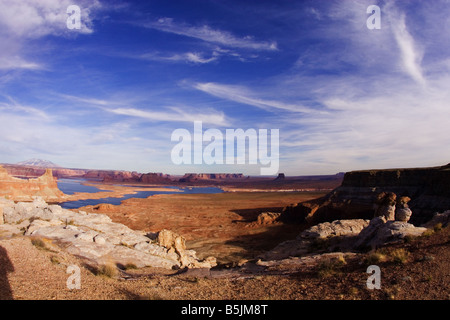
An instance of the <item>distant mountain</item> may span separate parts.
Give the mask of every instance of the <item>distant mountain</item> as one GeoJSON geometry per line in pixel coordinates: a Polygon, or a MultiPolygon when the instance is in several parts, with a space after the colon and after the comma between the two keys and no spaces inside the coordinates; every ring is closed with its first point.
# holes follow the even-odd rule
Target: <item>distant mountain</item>
{"type": "Polygon", "coordinates": [[[24,166],[28,166],[46,168],[62,168],[58,165],[53,163],[53,162],[46,160],[38,159],[32,158],[34,159],[31,159],[17,163],[16,165],[24,166]]]}

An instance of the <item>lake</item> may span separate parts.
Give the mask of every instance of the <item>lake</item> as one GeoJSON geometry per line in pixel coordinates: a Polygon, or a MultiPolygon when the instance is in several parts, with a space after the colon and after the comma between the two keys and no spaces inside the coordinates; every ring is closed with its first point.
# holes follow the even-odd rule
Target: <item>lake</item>
{"type": "Polygon", "coordinates": [[[102,191],[108,191],[106,190],[102,190],[96,187],[84,185],[81,183],[88,182],[90,181],[83,179],[58,179],[57,184],[59,189],[66,194],[71,195],[77,192],[84,193],[94,193],[102,191]]]}
{"type": "MultiPolygon", "coordinates": [[[[134,194],[127,194],[119,198],[110,197],[98,199],[90,199],[64,202],[59,204],[61,207],[67,209],[77,209],[84,206],[91,205],[96,205],[104,203],[115,205],[120,205],[122,201],[132,198],[146,198],[153,195],[160,194],[178,194],[182,193],[189,194],[200,194],[204,193],[211,194],[225,192],[221,189],[216,187],[191,187],[181,188],[173,186],[168,186],[166,187],[161,187],[167,189],[167,191],[139,191],[134,194]]],[[[82,183],[88,181],[79,179],[75,180],[69,179],[60,179],[58,182],[58,186],[60,190],[67,194],[73,194],[76,192],[84,192],[93,193],[101,191],[105,191],[95,187],[82,185],[82,183]]],[[[136,187],[145,188],[145,186],[129,186],[132,187],[136,187]]],[[[154,188],[153,186],[148,188],[154,188]]]]}

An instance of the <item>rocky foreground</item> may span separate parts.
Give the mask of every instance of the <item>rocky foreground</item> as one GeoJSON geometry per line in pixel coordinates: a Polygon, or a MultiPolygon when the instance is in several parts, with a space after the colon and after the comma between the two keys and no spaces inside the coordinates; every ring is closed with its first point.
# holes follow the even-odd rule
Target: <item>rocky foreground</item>
{"type": "MultiPolygon", "coordinates": [[[[22,235],[28,231],[23,227],[25,220],[17,224],[8,222],[0,227],[0,299],[162,299],[212,299],[216,300],[243,299],[289,299],[450,299],[450,291],[447,284],[450,279],[450,251],[447,246],[450,240],[449,212],[437,216],[425,227],[420,227],[415,230],[423,235],[404,238],[395,234],[396,226],[403,225],[405,230],[413,227],[394,221],[383,222],[379,217],[371,221],[359,220],[345,220],[320,224],[301,233],[297,240],[311,251],[303,256],[291,256],[273,260],[269,257],[254,261],[243,261],[232,268],[187,268],[176,271],[165,268],[146,267],[137,269],[129,269],[108,273],[97,273],[85,264],[86,260],[67,252],[78,240],[92,245],[91,241],[77,239],[65,246],[59,240],[22,235]],[[372,235],[381,235],[390,230],[389,245],[366,252],[330,252],[336,249],[336,244],[345,242],[335,240],[360,234],[364,230],[379,230],[372,235]],[[366,286],[367,266],[375,264],[381,267],[381,290],[369,290],[366,286]],[[77,264],[81,269],[81,289],[70,289],[66,286],[69,275],[66,268],[77,264]],[[10,236],[12,232],[19,232],[16,236],[10,236]],[[44,240],[41,245],[37,239],[44,240]],[[380,222],[379,228],[373,228],[380,222]]],[[[12,217],[6,209],[6,222],[12,217]]],[[[45,221],[38,217],[35,221],[45,221]]]]}
{"type": "Polygon", "coordinates": [[[134,266],[138,268],[149,266],[170,269],[182,268],[186,267],[191,268],[205,267],[209,268],[215,265],[215,258],[210,258],[199,262],[194,250],[186,250],[185,241],[183,237],[168,230],[162,230],[157,233],[149,233],[133,230],[122,224],[113,222],[108,216],[102,214],[88,213],[82,211],[78,212],[63,209],[57,205],[50,205],[38,197],[32,202],[20,202],[16,203],[10,200],[0,199],[0,233],[14,235],[23,235],[28,237],[50,239],[61,247],[67,252],[82,259],[90,265],[97,266],[109,263],[119,266],[134,266]]]}
{"type": "MultiPolygon", "coordinates": [[[[186,249],[185,240],[182,236],[165,229],[156,233],[133,230],[122,224],[113,222],[107,215],[66,210],[57,205],[49,205],[39,197],[32,202],[16,202],[0,198],[0,231],[3,236],[22,235],[26,237],[48,239],[72,255],[82,259],[85,263],[95,266],[104,265],[109,263],[119,267],[133,266],[136,268],[153,267],[169,269],[192,268],[210,269],[217,265],[214,257],[209,257],[202,261],[197,258],[195,251],[186,249]]],[[[285,264],[289,265],[296,264],[301,265],[333,256],[348,255],[382,247],[388,244],[401,242],[411,237],[418,237],[427,231],[427,227],[417,227],[405,221],[388,220],[382,215],[371,220],[359,219],[338,220],[318,224],[300,233],[296,239],[283,242],[261,256],[255,265],[244,260],[238,264],[245,269],[236,271],[240,273],[251,272],[254,265],[266,267],[285,264]]],[[[430,226],[440,223],[448,224],[450,210],[435,216],[426,226],[430,226]]],[[[279,218],[278,214],[262,213],[257,220],[261,223],[270,223],[270,219],[279,218]]],[[[255,270],[262,271],[257,266],[255,270]]],[[[210,271],[204,274],[212,275],[210,271]]]]}

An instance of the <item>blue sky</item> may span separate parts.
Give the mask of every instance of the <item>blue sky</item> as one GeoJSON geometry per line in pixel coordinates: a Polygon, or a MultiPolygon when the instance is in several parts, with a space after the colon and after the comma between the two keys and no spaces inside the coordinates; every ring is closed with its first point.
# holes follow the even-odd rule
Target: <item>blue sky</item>
{"type": "Polygon", "coordinates": [[[280,171],[290,175],[327,174],[359,169],[431,166],[450,163],[450,2],[445,0],[415,1],[261,1],[174,1],[0,0],[0,162],[13,163],[32,158],[48,159],[64,167],[129,170],[175,174],[190,172],[239,172],[258,176],[260,165],[176,165],[171,162],[172,132],[179,127],[193,132],[193,121],[202,120],[204,129],[280,129],[280,171]],[[67,7],[73,3],[81,7],[81,30],[67,29],[67,7]],[[368,5],[378,5],[381,9],[381,30],[369,30],[366,25],[368,5]]]}

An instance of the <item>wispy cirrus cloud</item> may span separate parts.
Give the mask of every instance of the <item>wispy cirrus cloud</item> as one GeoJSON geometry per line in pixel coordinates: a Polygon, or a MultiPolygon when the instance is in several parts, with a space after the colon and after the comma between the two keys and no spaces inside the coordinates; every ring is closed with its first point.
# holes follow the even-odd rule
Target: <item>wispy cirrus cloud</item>
{"type": "Polygon", "coordinates": [[[0,102],[0,112],[3,114],[7,113],[14,114],[20,114],[39,119],[41,121],[46,121],[51,119],[51,116],[44,111],[38,108],[28,106],[20,104],[8,97],[9,102],[0,102]]]}
{"type": "Polygon", "coordinates": [[[417,82],[423,85],[425,84],[425,80],[422,69],[421,64],[423,56],[423,52],[416,43],[413,37],[408,30],[405,20],[405,14],[396,12],[394,8],[389,15],[393,33],[394,35],[401,54],[401,61],[404,71],[413,79],[417,82]]]}
{"type": "Polygon", "coordinates": [[[202,113],[193,113],[187,112],[179,108],[172,107],[170,112],[161,112],[151,111],[134,108],[105,108],[102,110],[115,114],[139,118],[151,121],[179,122],[185,122],[192,123],[195,121],[201,121],[208,124],[212,124],[221,126],[225,126],[229,124],[222,112],[202,113]]]}
{"type": "Polygon", "coordinates": [[[134,57],[140,59],[152,61],[167,62],[184,62],[198,64],[205,64],[213,62],[217,60],[220,54],[214,50],[212,54],[208,59],[202,53],[196,52],[191,52],[171,54],[164,55],[156,52],[142,54],[134,57]]]}
{"type": "Polygon", "coordinates": [[[214,29],[207,25],[194,26],[184,23],[175,22],[173,18],[161,18],[156,21],[142,23],[142,26],[165,32],[181,35],[201,40],[209,43],[218,44],[227,47],[234,48],[249,49],[259,51],[277,51],[277,43],[275,42],[261,41],[255,40],[252,36],[238,37],[232,34],[231,32],[222,30],[214,29]]]}
{"type": "Polygon", "coordinates": [[[19,56],[15,55],[11,56],[7,55],[3,55],[1,56],[0,57],[0,70],[41,70],[45,68],[42,64],[35,62],[28,61],[25,59],[19,56]]]}
{"type": "Polygon", "coordinates": [[[249,89],[242,86],[219,84],[220,83],[196,83],[191,86],[196,89],[217,97],[236,102],[252,106],[269,111],[277,111],[281,110],[293,112],[304,113],[317,112],[317,111],[303,105],[286,103],[281,101],[260,98],[249,89]]]}
{"type": "MultiPolygon", "coordinates": [[[[137,118],[153,122],[188,122],[201,121],[208,124],[213,124],[221,126],[225,126],[229,124],[229,121],[223,112],[212,109],[207,110],[205,113],[204,109],[200,112],[194,108],[186,106],[174,106],[158,107],[159,111],[156,111],[151,108],[137,108],[133,106],[130,107],[130,101],[124,100],[107,100],[94,98],[73,96],[71,95],[59,95],[63,98],[69,101],[80,103],[87,106],[93,106],[100,110],[113,114],[137,118]]],[[[140,104],[144,104],[146,102],[140,102],[140,104]]]]}

